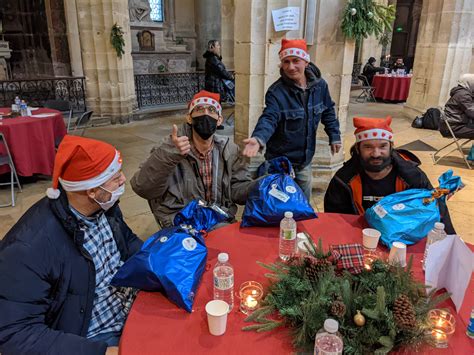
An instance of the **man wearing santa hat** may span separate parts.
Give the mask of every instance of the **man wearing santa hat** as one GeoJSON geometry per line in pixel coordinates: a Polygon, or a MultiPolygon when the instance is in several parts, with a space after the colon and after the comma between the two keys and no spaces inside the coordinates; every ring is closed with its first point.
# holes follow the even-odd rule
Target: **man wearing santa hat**
{"type": "Polygon", "coordinates": [[[112,146],[103,142],[75,136],[65,136],[58,149],[54,165],[52,188],[47,189],[47,196],[32,206],[11,229],[0,243],[0,354],[116,354],[121,331],[136,294],[136,290],[129,288],[117,288],[110,285],[110,281],[121,265],[141,247],[142,243],[125,223],[117,203],[124,190],[125,178],[122,172],[122,159],[119,152],[112,146]]]}
{"type": "Polygon", "coordinates": [[[321,78],[321,74],[318,68],[310,62],[310,57],[307,51],[306,41],[302,39],[288,40],[283,38],[279,56],[281,61],[280,68],[281,77],[268,88],[265,98],[265,108],[250,138],[243,140],[246,145],[243,154],[248,157],[254,157],[260,151],[266,148],[265,157],[268,160],[281,156],[286,156],[293,165],[296,176],[295,180],[310,200],[312,189],[312,159],[314,155],[316,146],[316,133],[319,122],[323,123],[325,131],[328,136],[332,154],[339,152],[341,145],[340,130],[334,107],[334,103],[330,96],[327,83],[321,78]]]}
{"type": "Polygon", "coordinates": [[[216,135],[216,128],[223,122],[222,109],[219,103],[219,94],[209,92],[202,90],[194,96],[189,105],[186,121],[179,129],[174,124],[170,136],[166,138],[160,146],[154,148],[149,157],[131,179],[131,186],[138,195],[148,200],[149,204],[157,222],[162,226],[169,226],[173,224],[174,216],[192,200],[197,199],[216,205],[229,214],[228,222],[233,222],[237,209],[236,204],[245,204],[249,192],[255,183],[250,177],[247,169],[240,156],[238,146],[227,137],[216,135]]]}
{"type": "MultiPolygon", "coordinates": [[[[324,211],[328,212],[363,215],[367,209],[371,207],[385,196],[409,189],[420,188],[429,189],[433,188],[427,176],[419,167],[421,163],[415,155],[405,150],[398,150],[393,147],[394,136],[391,127],[391,116],[384,118],[372,118],[354,117],[353,122],[355,129],[356,142],[351,149],[351,158],[336,173],[330,182],[324,198],[324,211]]],[[[454,229],[445,204],[440,204],[440,212],[448,234],[454,234],[454,229]]]]}

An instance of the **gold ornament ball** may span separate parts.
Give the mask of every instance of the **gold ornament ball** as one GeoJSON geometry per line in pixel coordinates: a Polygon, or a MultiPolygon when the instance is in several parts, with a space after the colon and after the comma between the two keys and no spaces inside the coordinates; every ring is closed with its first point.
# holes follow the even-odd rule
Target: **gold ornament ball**
{"type": "Polygon", "coordinates": [[[354,321],[357,326],[361,327],[365,325],[366,320],[364,316],[364,315],[361,314],[359,310],[358,310],[356,315],[354,317],[354,321]]]}

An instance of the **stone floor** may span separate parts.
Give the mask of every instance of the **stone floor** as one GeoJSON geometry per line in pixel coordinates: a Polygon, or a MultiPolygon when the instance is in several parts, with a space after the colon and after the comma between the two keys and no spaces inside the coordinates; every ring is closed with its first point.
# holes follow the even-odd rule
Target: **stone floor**
{"type": "MultiPolygon", "coordinates": [[[[396,146],[403,146],[415,153],[422,160],[422,168],[436,187],[437,177],[451,167],[456,174],[461,176],[466,186],[463,190],[457,193],[448,203],[453,221],[458,233],[467,241],[474,243],[474,230],[472,221],[474,220],[474,170],[468,170],[460,158],[455,156],[446,159],[439,165],[433,165],[430,154],[437,149],[445,144],[445,140],[435,131],[413,129],[410,125],[411,121],[401,115],[403,104],[366,103],[368,104],[351,103],[347,123],[347,132],[344,142],[345,153],[348,157],[350,146],[354,143],[352,117],[359,115],[369,117],[381,117],[385,115],[391,115],[393,119],[392,127],[395,133],[396,146]]],[[[123,171],[129,179],[138,168],[139,164],[146,159],[152,147],[171,131],[171,124],[183,122],[182,116],[170,116],[152,120],[133,122],[126,125],[119,125],[91,128],[86,133],[87,137],[103,140],[115,145],[122,153],[124,160],[123,171]]],[[[121,200],[121,207],[127,222],[137,235],[145,239],[157,230],[157,226],[146,201],[136,195],[127,182],[126,191],[121,200]]],[[[17,204],[14,208],[10,207],[0,209],[0,240],[26,210],[38,200],[44,196],[44,192],[51,182],[47,179],[43,178],[35,182],[25,183],[23,187],[23,192],[17,194],[17,204]]],[[[315,194],[312,203],[322,212],[322,194],[315,194]]],[[[0,205],[9,199],[9,190],[2,188],[0,192],[0,205]]],[[[232,134],[231,129],[227,128],[224,134],[232,134]]],[[[353,96],[358,93],[353,92],[353,96]]]]}

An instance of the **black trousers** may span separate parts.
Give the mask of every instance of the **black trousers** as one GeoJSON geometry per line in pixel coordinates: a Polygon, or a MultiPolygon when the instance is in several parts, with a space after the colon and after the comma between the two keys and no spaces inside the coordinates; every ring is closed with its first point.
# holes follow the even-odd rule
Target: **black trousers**
{"type": "MultiPolygon", "coordinates": [[[[458,125],[450,124],[451,127],[456,137],[457,138],[461,138],[474,139],[474,123],[470,122],[472,123],[470,123],[466,125],[458,125]]],[[[451,137],[451,135],[444,121],[441,120],[440,123],[439,130],[443,137],[451,137]]]]}

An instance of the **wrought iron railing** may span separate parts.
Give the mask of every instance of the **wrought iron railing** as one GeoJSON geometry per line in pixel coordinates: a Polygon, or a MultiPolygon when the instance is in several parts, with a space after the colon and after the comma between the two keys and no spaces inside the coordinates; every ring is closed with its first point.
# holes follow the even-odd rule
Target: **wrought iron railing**
{"type": "Polygon", "coordinates": [[[86,111],[85,88],[85,77],[59,77],[57,78],[49,78],[0,81],[0,107],[10,106],[14,101],[15,97],[18,96],[27,103],[32,106],[42,106],[48,100],[65,100],[70,102],[74,111],[86,111]]]}
{"type": "MultiPolygon", "coordinates": [[[[204,88],[205,80],[205,73],[202,71],[179,73],[167,73],[145,74],[135,75],[135,87],[137,103],[139,108],[155,106],[183,104],[187,104],[192,98],[195,93],[204,88]]],[[[226,98],[220,98],[225,102],[229,103],[233,102],[233,95],[231,100],[228,95],[226,98]]],[[[231,74],[234,71],[230,70],[231,74]]]]}
{"type": "Polygon", "coordinates": [[[359,75],[361,74],[362,64],[362,63],[355,63],[353,64],[352,79],[352,84],[359,84],[358,74],[359,75]]]}

